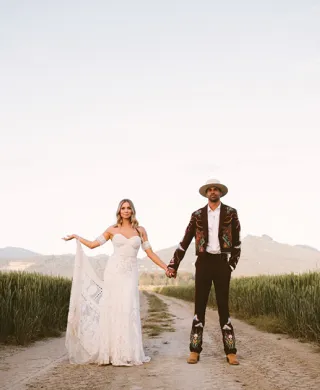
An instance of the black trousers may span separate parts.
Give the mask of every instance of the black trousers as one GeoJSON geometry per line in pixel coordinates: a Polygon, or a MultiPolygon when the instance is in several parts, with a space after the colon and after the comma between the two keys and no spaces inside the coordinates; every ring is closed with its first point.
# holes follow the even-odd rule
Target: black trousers
{"type": "Polygon", "coordinates": [[[205,323],[205,315],[208,299],[212,284],[214,284],[220,324],[225,354],[236,353],[235,338],[233,327],[230,320],[229,309],[229,288],[231,276],[231,270],[228,264],[226,254],[213,254],[205,253],[198,257],[196,263],[195,286],[195,315],[193,320],[190,338],[190,351],[201,353],[202,349],[203,330],[205,323]]]}

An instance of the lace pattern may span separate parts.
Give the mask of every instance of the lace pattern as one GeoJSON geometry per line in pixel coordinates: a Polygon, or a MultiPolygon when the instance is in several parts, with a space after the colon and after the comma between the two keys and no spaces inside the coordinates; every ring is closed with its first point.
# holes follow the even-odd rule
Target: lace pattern
{"type": "Polygon", "coordinates": [[[98,241],[100,245],[100,246],[104,244],[105,242],[106,244],[106,240],[103,234],[102,234],[96,238],[96,241],[98,241]]]}
{"type": "Polygon", "coordinates": [[[97,357],[98,353],[99,338],[98,333],[100,316],[99,303],[102,296],[102,282],[91,267],[82,249],[80,242],[77,240],[77,247],[70,300],[66,338],[66,347],[69,352],[70,363],[77,363],[92,362],[97,357]]]}
{"type": "Polygon", "coordinates": [[[151,243],[150,245],[149,241],[144,241],[142,244],[142,248],[145,252],[146,250],[151,248],[151,243]]]}

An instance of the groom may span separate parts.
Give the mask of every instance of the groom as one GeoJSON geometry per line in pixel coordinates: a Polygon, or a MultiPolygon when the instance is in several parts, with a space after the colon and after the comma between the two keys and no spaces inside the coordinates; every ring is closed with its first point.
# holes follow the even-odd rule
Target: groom
{"type": "Polygon", "coordinates": [[[195,265],[196,269],[195,280],[195,314],[193,319],[190,340],[190,355],[187,362],[193,365],[199,361],[202,345],[203,330],[205,323],[205,314],[208,298],[212,284],[214,284],[222,337],[227,360],[232,365],[239,365],[236,355],[235,337],[233,327],[230,320],[228,303],[229,299],[229,288],[231,273],[235,268],[240,257],[240,224],[236,210],[222,203],[219,199],[227,194],[228,188],[217,180],[211,178],[199,190],[200,194],[208,199],[208,204],[193,213],[185,234],[168,266],[167,277],[176,277],[178,268],[194,236],[195,238],[196,253],[198,257],[195,265]]]}

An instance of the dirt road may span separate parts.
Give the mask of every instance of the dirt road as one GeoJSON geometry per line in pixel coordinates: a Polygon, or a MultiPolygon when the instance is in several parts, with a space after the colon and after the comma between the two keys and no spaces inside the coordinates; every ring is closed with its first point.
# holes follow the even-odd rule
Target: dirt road
{"type": "MultiPolygon", "coordinates": [[[[242,389],[255,390],[320,390],[320,350],[312,345],[304,344],[281,335],[264,333],[240,321],[233,319],[237,340],[240,362],[240,366],[228,366],[223,352],[217,314],[214,310],[208,310],[204,339],[204,349],[201,355],[201,361],[195,365],[187,365],[189,335],[193,311],[192,304],[172,298],[160,296],[169,306],[171,313],[175,315],[174,324],[176,331],[163,333],[157,338],[144,339],[146,354],[152,357],[151,362],[139,367],[117,367],[107,366],[101,367],[93,365],[81,366],[69,365],[64,348],[64,339],[60,338],[39,342],[29,348],[16,348],[10,347],[0,350],[0,361],[1,389],[8,390],[32,389],[71,390],[76,389],[109,390],[183,390],[193,389],[210,390],[238,390],[242,389]]],[[[147,299],[141,296],[142,317],[146,317],[147,299]]]]}

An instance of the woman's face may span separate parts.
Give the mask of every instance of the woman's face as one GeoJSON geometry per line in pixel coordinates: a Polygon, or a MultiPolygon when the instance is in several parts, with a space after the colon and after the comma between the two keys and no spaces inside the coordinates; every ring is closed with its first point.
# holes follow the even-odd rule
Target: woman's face
{"type": "Polygon", "coordinates": [[[124,202],[121,207],[120,212],[120,214],[121,218],[126,219],[130,219],[132,215],[133,212],[131,207],[129,203],[128,202],[124,202]]]}

